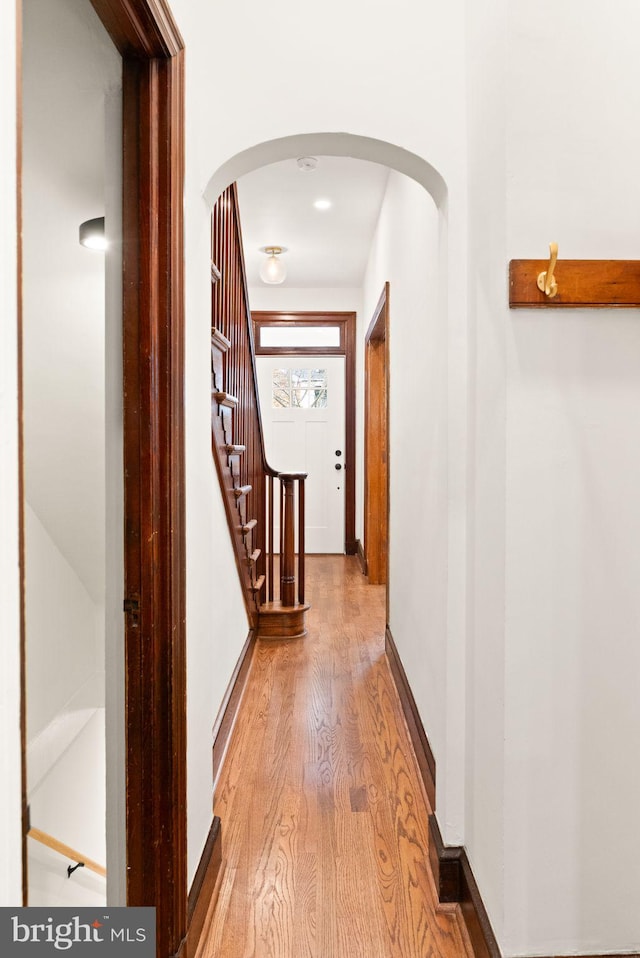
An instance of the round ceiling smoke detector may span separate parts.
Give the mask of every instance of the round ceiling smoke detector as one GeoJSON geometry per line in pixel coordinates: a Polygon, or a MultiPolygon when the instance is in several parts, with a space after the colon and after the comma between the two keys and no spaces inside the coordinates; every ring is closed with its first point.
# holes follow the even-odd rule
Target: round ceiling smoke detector
{"type": "Polygon", "coordinates": [[[304,172],[309,172],[313,171],[317,168],[318,164],[318,158],[310,156],[305,156],[297,159],[297,164],[299,169],[304,172]]]}

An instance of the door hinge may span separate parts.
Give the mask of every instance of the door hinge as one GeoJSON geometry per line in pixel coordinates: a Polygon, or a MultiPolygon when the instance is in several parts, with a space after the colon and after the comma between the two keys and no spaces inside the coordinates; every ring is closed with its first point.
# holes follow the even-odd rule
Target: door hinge
{"type": "Polygon", "coordinates": [[[138,627],[139,617],[139,599],[135,597],[130,598],[125,598],[123,604],[123,609],[125,613],[131,617],[130,621],[130,625],[135,628],[138,627]]]}

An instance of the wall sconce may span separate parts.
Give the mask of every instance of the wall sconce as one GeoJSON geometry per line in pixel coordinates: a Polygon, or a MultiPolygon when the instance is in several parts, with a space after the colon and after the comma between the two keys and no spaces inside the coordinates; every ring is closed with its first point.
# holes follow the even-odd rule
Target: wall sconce
{"type": "Polygon", "coordinates": [[[260,251],[268,255],[268,259],[260,267],[259,274],[262,281],[267,284],[276,285],[283,283],[286,277],[287,270],[284,261],[280,258],[282,254],[286,252],[287,248],[279,246],[260,247],[260,251]]]}
{"type": "Polygon", "coordinates": [[[89,249],[100,250],[106,250],[108,246],[105,234],[105,217],[99,217],[83,222],[79,228],[79,243],[89,249]]]}

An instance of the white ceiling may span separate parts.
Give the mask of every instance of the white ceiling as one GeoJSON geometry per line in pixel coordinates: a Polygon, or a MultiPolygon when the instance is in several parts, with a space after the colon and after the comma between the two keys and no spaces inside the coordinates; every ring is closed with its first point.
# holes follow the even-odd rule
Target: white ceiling
{"type": "Polygon", "coordinates": [[[266,166],[239,179],[238,189],[248,286],[263,286],[258,273],[265,256],[260,247],[274,245],[287,247],[288,252],[283,255],[287,265],[287,277],[283,285],[294,288],[353,288],[361,285],[389,174],[388,168],[358,159],[319,156],[317,168],[312,172],[301,172],[295,158],[266,166]],[[313,205],[316,199],[330,199],[332,206],[320,212],[313,205]]]}

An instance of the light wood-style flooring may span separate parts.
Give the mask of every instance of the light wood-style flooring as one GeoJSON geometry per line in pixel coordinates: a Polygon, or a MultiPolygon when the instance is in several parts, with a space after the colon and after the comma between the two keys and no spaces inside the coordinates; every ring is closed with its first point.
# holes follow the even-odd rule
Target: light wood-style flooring
{"type": "Polygon", "coordinates": [[[470,958],[471,950],[456,906],[439,907],[428,862],[428,807],[384,649],[385,587],[368,585],[354,557],[320,556],[308,558],[308,635],[303,641],[259,643],[217,790],[214,811],[222,819],[223,871],[217,902],[197,958],[461,958],[470,958]]]}

